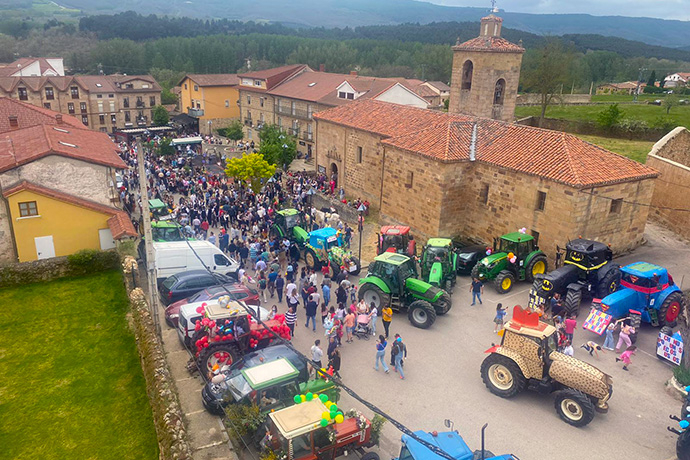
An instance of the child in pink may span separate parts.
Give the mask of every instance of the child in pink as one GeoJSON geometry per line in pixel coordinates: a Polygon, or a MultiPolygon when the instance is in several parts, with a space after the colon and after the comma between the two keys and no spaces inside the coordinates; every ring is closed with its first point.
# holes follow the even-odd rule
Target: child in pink
{"type": "Polygon", "coordinates": [[[631,364],[631,356],[635,354],[636,348],[636,346],[632,345],[634,346],[629,346],[617,359],[616,357],[616,362],[622,361],[624,363],[623,366],[623,370],[628,371],[628,367],[627,366],[631,364]]]}

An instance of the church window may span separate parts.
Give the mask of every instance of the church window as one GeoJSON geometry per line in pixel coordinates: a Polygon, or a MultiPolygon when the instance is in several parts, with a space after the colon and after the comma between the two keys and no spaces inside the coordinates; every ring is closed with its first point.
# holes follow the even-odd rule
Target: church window
{"type": "Polygon", "coordinates": [[[538,211],[544,211],[545,207],[545,204],[547,196],[546,192],[541,191],[537,191],[537,200],[535,209],[538,211]]]}
{"type": "Polygon", "coordinates": [[[504,101],[505,85],[505,81],[504,79],[500,79],[496,82],[494,96],[494,100],[493,104],[496,105],[503,105],[504,101]]]}
{"type": "Polygon", "coordinates": [[[363,150],[361,146],[358,146],[357,149],[357,163],[359,163],[361,164],[363,160],[363,150]]]}
{"type": "Polygon", "coordinates": [[[471,90],[473,71],[473,65],[472,61],[468,60],[463,64],[462,73],[462,77],[461,90],[471,90]]]}
{"type": "Polygon", "coordinates": [[[412,188],[413,184],[414,177],[414,173],[412,171],[408,171],[407,174],[405,186],[407,188],[412,188]]]}
{"type": "Polygon", "coordinates": [[[489,191],[489,185],[487,184],[483,184],[482,188],[479,195],[480,203],[485,205],[488,203],[489,191]]]}

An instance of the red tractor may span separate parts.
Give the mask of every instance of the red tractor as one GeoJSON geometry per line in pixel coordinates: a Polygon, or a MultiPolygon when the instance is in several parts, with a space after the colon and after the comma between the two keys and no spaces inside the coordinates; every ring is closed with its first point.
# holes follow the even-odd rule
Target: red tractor
{"type": "Polygon", "coordinates": [[[410,232],[410,226],[383,226],[378,236],[377,247],[377,254],[379,255],[385,252],[390,252],[404,254],[412,258],[416,256],[416,242],[410,232]]]}

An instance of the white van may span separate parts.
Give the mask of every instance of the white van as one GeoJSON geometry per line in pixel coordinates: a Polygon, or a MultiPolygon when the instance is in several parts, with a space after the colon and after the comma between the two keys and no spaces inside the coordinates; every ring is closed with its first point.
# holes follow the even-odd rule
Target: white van
{"type": "Polygon", "coordinates": [[[205,309],[208,318],[215,321],[230,318],[234,316],[246,314],[246,307],[252,310],[255,314],[259,314],[262,321],[268,321],[269,311],[264,308],[246,304],[240,301],[231,301],[227,307],[221,307],[216,301],[205,301],[189,303],[181,306],[179,311],[177,332],[180,342],[188,348],[192,347],[191,339],[194,335],[196,322],[202,319],[202,315],[197,312],[196,309],[206,303],[205,309]]]}
{"type": "Polygon", "coordinates": [[[237,278],[237,272],[240,267],[240,263],[228,256],[212,243],[207,241],[189,240],[190,241],[160,242],[153,242],[153,248],[157,273],[156,277],[159,283],[168,277],[184,271],[196,269],[205,269],[205,266],[209,267],[212,271],[237,278]]]}

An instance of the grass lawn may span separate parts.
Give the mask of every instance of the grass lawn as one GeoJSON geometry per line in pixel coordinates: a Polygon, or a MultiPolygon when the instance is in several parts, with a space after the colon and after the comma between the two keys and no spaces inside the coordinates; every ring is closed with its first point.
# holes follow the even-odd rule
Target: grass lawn
{"type": "Polygon", "coordinates": [[[618,153],[641,163],[645,163],[647,155],[651,150],[654,142],[647,141],[629,140],[586,135],[574,134],[576,136],[586,141],[604,148],[613,152],[618,153]]]}
{"type": "MultiPolygon", "coordinates": [[[[642,104],[634,104],[620,105],[619,108],[624,112],[624,118],[630,118],[645,121],[650,127],[654,127],[658,119],[662,119],[667,120],[677,126],[684,126],[690,128],[690,105],[680,105],[672,108],[669,115],[666,115],[666,109],[662,106],[658,106],[641,103],[642,104]]],[[[607,107],[604,103],[595,105],[554,105],[547,107],[546,116],[550,118],[596,122],[598,114],[607,107]]],[[[539,116],[541,109],[539,106],[520,106],[515,109],[516,118],[522,118],[528,116],[539,116]]]]}
{"type": "Polygon", "coordinates": [[[0,444],[0,459],[158,459],[157,441],[134,338],[126,322],[128,303],[120,272],[114,271],[87,276],[0,290],[0,301],[3,311],[0,321],[0,444]]]}

